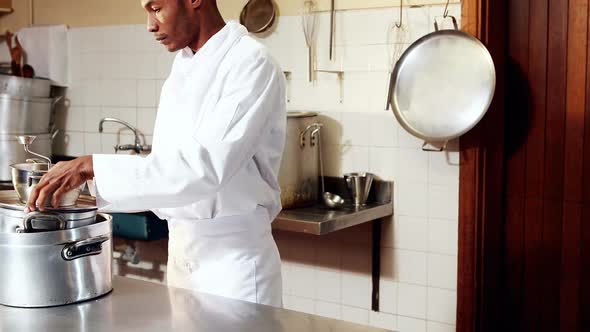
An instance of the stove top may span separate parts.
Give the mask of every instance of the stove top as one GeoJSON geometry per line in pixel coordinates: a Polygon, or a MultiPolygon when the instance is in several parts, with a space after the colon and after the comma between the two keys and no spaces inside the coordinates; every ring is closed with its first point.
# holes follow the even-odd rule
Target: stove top
{"type": "Polygon", "coordinates": [[[14,188],[11,182],[0,182],[0,190],[13,190],[14,188]]]}

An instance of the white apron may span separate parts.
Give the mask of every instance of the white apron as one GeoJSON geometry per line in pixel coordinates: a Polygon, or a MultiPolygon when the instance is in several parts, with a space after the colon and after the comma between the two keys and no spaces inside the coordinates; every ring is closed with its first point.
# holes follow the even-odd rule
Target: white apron
{"type": "Polygon", "coordinates": [[[168,280],[171,285],[258,303],[281,306],[281,279],[279,255],[270,231],[270,224],[281,210],[278,174],[285,141],[286,123],[285,83],[283,73],[263,46],[247,35],[246,29],[237,23],[231,21],[195,54],[188,48],[177,54],[169,77],[163,86],[154,133],[152,154],[144,158],[124,155],[93,155],[97,202],[104,211],[154,211],[160,218],[168,220],[170,231],[168,280]]]}
{"type": "Polygon", "coordinates": [[[265,208],[259,208],[254,213],[245,216],[220,218],[212,220],[201,220],[196,223],[192,220],[174,220],[169,223],[169,253],[167,275],[167,281],[170,286],[195,290],[208,293],[282,308],[282,286],[280,257],[271,232],[270,223],[261,221],[269,219],[265,208]]]}

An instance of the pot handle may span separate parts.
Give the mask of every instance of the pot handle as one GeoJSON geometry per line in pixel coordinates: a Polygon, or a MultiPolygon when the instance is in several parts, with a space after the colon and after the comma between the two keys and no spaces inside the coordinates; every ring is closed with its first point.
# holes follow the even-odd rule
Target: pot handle
{"type": "Polygon", "coordinates": [[[306,141],[305,137],[308,132],[312,131],[310,137],[310,146],[315,146],[315,140],[314,140],[316,135],[323,126],[323,124],[321,123],[313,123],[309,125],[300,133],[300,148],[302,149],[306,146],[305,141],[306,141]]]}
{"type": "Polygon", "coordinates": [[[62,250],[62,258],[67,261],[71,261],[79,258],[94,255],[99,255],[102,251],[102,244],[105,242],[110,240],[110,236],[104,235],[68,244],[62,250]]]}
{"type": "Polygon", "coordinates": [[[58,96],[54,98],[52,102],[52,108],[55,107],[56,104],[62,99],[63,99],[63,96],[58,96]]]}
{"type": "Polygon", "coordinates": [[[66,229],[66,220],[59,214],[51,212],[42,212],[36,211],[28,214],[24,217],[23,222],[23,228],[25,233],[34,232],[35,230],[33,226],[33,221],[37,220],[44,221],[54,221],[58,223],[58,227],[57,230],[62,230],[66,229]]]}
{"type": "Polygon", "coordinates": [[[441,152],[445,150],[447,146],[448,142],[449,141],[445,141],[442,145],[437,145],[432,143],[426,142],[423,143],[422,147],[422,151],[429,152],[441,152]]]}
{"type": "MultiPolygon", "coordinates": [[[[455,17],[451,15],[448,15],[444,18],[449,17],[452,19],[453,25],[455,30],[459,30],[458,24],[456,19],[455,17]]],[[[439,30],[439,26],[437,21],[435,17],[434,23],[435,31],[438,32],[439,30]]]]}
{"type": "Polygon", "coordinates": [[[33,186],[33,181],[36,180],[36,184],[35,182],[36,185],[42,177],[41,175],[29,175],[27,179],[28,180],[27,183],[29,188],[33,186]]]}
{"type": "Polygon", "coordinates": [[[351,191],[352,187],[352,179],[349,177],[345,177],[345,181],[347,185],[348,189],[350,189],[351,191]]]}
{"type": "Polygon", "coordinates": [[[60,130],[61,129],[55,129],[51,131],[51,141],[53,141],[58,134],[59,134],[60,130]]]}

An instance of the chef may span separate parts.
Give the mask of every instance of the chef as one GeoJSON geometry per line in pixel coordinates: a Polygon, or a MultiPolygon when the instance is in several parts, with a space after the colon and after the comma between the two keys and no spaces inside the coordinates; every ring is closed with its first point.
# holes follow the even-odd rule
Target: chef
{"type": "Polygon", "coordinates": [[[280,190],[277,178],[285,140],[286,124],[285,82],[282,71],[262,45],[249,36],[245,28],[236,22],[225,23],[214,0],[140,0],[147,13],[149,32],[170,52],[178,51],[169,76],[163,86],[154,132],[152,152],[148,157],[125,155],[91,155],[56,164],[42,179],[30,197],[26,210],[44,210],[43,202],[51,196],[52,206],[57,207],[62,194],[92,179],[99,208],[110,211],[152,210],[158,217],[169,220],[169,251],[167,277],[169,285],[278,307],[282,306],[281,266],[279,254],[271,233],[270,223],[280,211],[280,190]]]}

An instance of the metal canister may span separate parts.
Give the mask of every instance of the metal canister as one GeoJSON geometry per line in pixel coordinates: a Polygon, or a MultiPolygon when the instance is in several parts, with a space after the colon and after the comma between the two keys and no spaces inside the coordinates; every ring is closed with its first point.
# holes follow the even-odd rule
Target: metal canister
{"type": "Polygon", "coordinates": [[[318,114],[311,112],[288,112],[287,129],[287,137],[282,162],[279,173],[279,180],[281,188],[281,202],[284,209],[302,207],[312,205],[318,201],[319,186],[319,131],[321,130],[322,124],[317,121],[318,114]]]}

